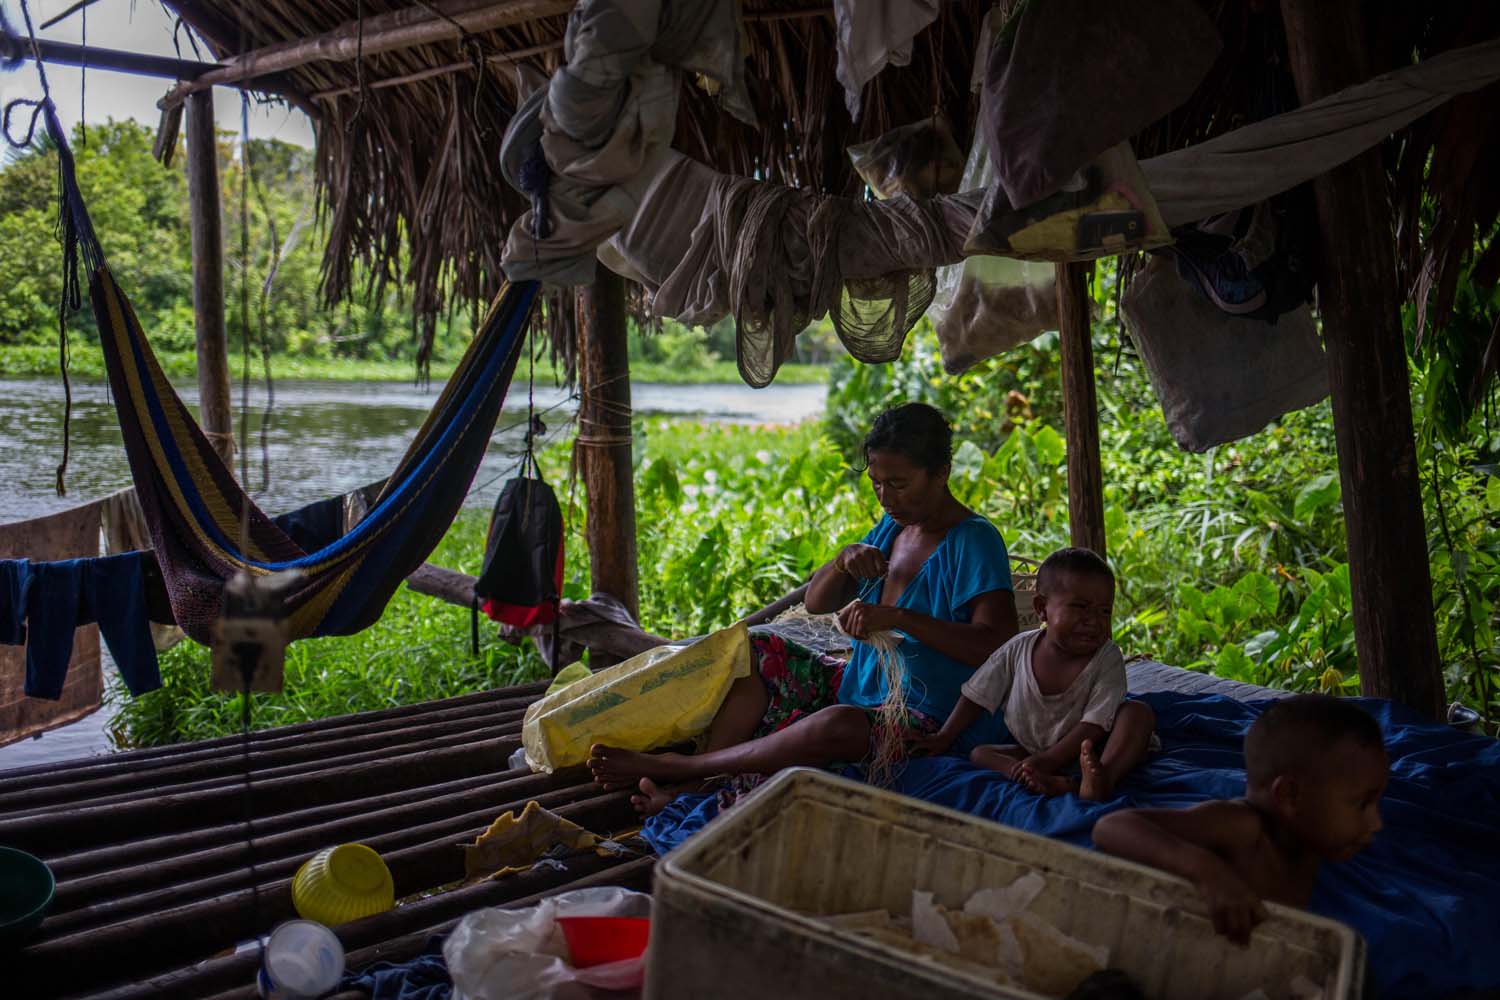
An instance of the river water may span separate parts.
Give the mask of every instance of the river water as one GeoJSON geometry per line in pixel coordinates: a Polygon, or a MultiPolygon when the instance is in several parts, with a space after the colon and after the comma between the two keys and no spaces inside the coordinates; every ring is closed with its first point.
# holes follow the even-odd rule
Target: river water
{"type": "MultiPolygon", "coordinates": [[[[252,386],[249,398],[251,436],[249,482],[255,500],[266,512],[277,514],[349,490],[386,475],[396,464],[442,388],[390,382],[308,382],[276,382],[274,407],[266,418],[267,395],[263,383],[252,386]]],[[[108,384],[98,382],[74,383],[67,498],[55,496],[54,473],[62,454],[63,388],[59,379],[0,379],[0,524],[60,511],[131,485],[108,384]]],[[[685,386],[633,384],[632,401],[636,414],[690,416],[708,422],[790,425],[821,414],[827,391],[823,385],[774,385],[758,391],[742,384],[685,386]]],[[[0,769],[108,752],[107,708],[66,727],[0,749],[0,769]]],[[[466,504],[489,506],[512,471],[523,444],[527,404],[524,384],[513,388],[466,504]]],[[[534,400],[552,440],[569,435],[576,404],[562,389],[537,387],[534,400]]],[[[189,407],[197,407],[196,385],[178,387],[189,407]]],[[[234,392],[236,421],[241,410],[239,385],[234,392]]]]}

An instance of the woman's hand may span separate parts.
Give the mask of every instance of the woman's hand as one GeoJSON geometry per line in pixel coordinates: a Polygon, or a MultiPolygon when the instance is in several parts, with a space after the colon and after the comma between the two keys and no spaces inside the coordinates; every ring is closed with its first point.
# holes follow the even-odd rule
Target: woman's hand
{"type": "Polygon", "coordinates": [[[956,739],[957,733],[949,733],[945,730],[932,735],[911,740],[911,746],[913,750],[921,752],[929,756],[939,756],[947,753],[952,746],[956,739]]]}
{"type": "Polygon", "coordinates": [[[887,631],[898,627],[901,612],[899,608],[854,600],[838,613],[838,621],[844,632],[855,639],[864,639],[877,632],[887,631]]]}
{"type": "Polygon", "coordinates": [[[834,560],[835,569],[847,576],[858,579],[871,579],[881,577],[887,572],[888,564],[885,556],[878,548],[867,544],[853,543],[841,550],[834,560]]]}

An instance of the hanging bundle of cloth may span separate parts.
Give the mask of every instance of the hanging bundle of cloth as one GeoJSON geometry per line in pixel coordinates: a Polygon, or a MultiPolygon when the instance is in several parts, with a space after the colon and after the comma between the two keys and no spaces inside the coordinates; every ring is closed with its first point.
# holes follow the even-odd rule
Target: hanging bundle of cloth
{"type": "MultiPolygon", "coordinates": [[[[508,127],[501,152],[502,173],[520,192],[546,192],[512,228],[503,257],[508,277],[571,284],[591,282],[597,260],[645,287],[652,312],[695,326],[735,317],[740,375],[753,386],[769,383],[805,325],[828,312],[850,355],[871,364],[898,358],[904,337],[934,297],[933,270],[981,253],[1044,260],[1096,258],[1170,242],[1170,228],[1264,201],[1344,162],[1444,101],[1500,78],[1500,39],[1408,66],[1297,109],[1137,164],[1124,140],[1182,103],[1202,79],[1221,45],[1212,24],[1192,0],[1155,0],[1149,5],[1073,0],[1026,4],[1007,39],[985,45],[985,89],[996,95],[979,130],[997,169],[989,187],[920,199],[904,193],[872,203],[720,174],[671,149],[677,109],[677,73],[714,79],[727,112],[753,125],[736,37],[736,6],[728,0],[669,5],[657,0],[579,0],[570,16],[563,63],[547,81],[522,80],[523,102],[508,127]]],[[[859,39],[858,71],[839,75],[854,90],[886,63],[901,64],[900,50],[938,14],[940,4],[858,3],[839,1],[840,60],[852,59],[845,41],[859,39]],[[870,39],[883,39],[890,52],[868,51],[870,39]]],[[[954,370],[982,359],[988,347],[980,342],[952,354],[954,370]]],[[[1040,289],[1020,328],[1031,328],[1046,306],[1040,289]]]]}
{"type": "Polygon", "coordinates": [[[72,156],[49,99],[41,106],[47,129],[59,153],[65,269],[86,267],[90,299],[131,471],[177,623],[190,638],[206,644],[220,610],[224,585],[240,569],[258,576],[295,568],[302,576],[285,594],[288,639],[355,633],[375,622],[400,583],[426,559],[457,513],[489,441],[516,364],[537,287],[534,282],[506,283],[496,296],[475,338],[398,466],[386,482],[368,513],[346,533],[315,551],[304,548],[288,530],[260,510],[237,483],[163,373],[126,296],[109,271],[78,188],[72,156]]]}

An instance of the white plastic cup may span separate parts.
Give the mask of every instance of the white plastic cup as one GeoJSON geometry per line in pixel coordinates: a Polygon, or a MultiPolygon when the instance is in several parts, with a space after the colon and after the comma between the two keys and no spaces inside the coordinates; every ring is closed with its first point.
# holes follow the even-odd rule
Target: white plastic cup
{"type": "Polygon", "coordinates": [[[312,921],[294,920],[283,923],[275,928],[266,944],[257,978],[259,993],[266,1000],[310,1000],[333,990],[342,978],[345,965],[345,955],[340,941],[328,928],[312,921]]]}

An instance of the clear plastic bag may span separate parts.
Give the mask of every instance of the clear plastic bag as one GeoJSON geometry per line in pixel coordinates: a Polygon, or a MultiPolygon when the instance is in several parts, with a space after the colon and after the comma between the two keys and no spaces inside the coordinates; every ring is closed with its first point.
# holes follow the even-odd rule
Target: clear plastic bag
{"type": "MultiPolygon", "coordinates": [[[[935,326],[945,371],[954,375],[987,358],[1026,342],[1058,325],[1054,265],[1045,263],[982,255],[937,270],[937,290],[927,314],[935,326]]],[[[962,188],[965,192],[993,185],[993,169],[983,140],[976,137],[964,173],[962,188]]]]}
{"type": "Polygon", "coordinates": [[[590,916],[649,917],[651,896],[617,887],[598,887],[565,892],[524,909],[485,908],[465,915],[443,944],[443,955],[454,983],[454,1000],[584,1000],[598,995],[594,991],[639,991],[644,979],[644,957],[579,969],[570,964],[569,951],[557,918],[590,916]]]}
{"type": "Polygon", "coordinates": [[[866,182],[877,197],[883,200],[904,194],[914,199],[923,199],[958,192],[964,169],[963,157],[946,120],[939,115],[890,130],[873,140],[849,147],[848,152],[854,169],[866,182]]]}

